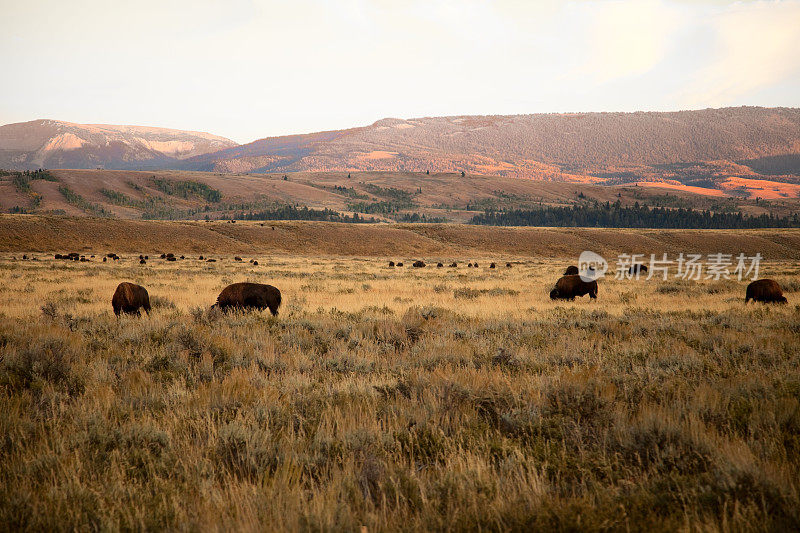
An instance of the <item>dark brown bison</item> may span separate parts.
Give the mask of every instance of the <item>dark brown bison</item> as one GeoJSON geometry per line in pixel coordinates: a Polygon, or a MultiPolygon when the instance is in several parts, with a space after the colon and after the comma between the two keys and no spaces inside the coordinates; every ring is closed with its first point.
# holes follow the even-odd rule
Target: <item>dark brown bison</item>
{"type": "Polygon", "coordinates": [[[412,267],[417,268],[421,268],[425,267],[425,263],[419,259],[412,264],[412,267]]]}
{"type": "Polygon", "coordinates": [[[480,267],[479,266],[479,265],[476,261],[473,266],[476,268],[480,267]]]}
{"type": "Polygon", "coordinates": [[[234,259],[235,261],[240,262],[242,261],[242,258],[237,256],[235,256],[234,259]]]}
{"type": "Polygon", "coordinates": [[[254,308],[260,310],[268,308],[273,315],[277,315],[279,307],[281,303],[281,293],[277,288],[270,285],[246,282],[230,284],[222,290],[217,299],[217,303],[213,307],[217,307],[223,310],[232,309],[249,309],[254,308]]]}
{"type": "Polygon", "coordinates": [[[496,264],[493,262],[491,262],[489,267],[490,269],[494,269],[496,268],[496,264]]]}
{"type": "Polygon", "coordinates": [[[395,262],[393,261],[389,261],[389,267],[393,267],[395,266],[395,262]]]}
{"type": "Polygon", "coordinates": [[[140,258],[139,264],[144,265],[146,264],[146,261],[142,258],[141,260],[140,258]]]}
{"type": "Polygon", "coordinates": [[[253,260],[253,266],[258,266],[259,264],[257,260],[253,260]]]}
{"type": "Polygon", "coordinates": [[[403,265],[403,263],[401,262],[399,262],[395,265],[398,267],[402,267],[403,265]]]}
{"type": "Polygon", "coordinates": [[[778,283],[771,279],[762,279],[752,282],[747,286],[746,291],[745,304],[751,299],[758,302],[773,303],[787,303],[787,299],[783,294],[781,289],[778,283]]]}
{"type": "Polygon", "coordinates": [[[148,315],[151,308],[148,292],[144,287],[130,282],[123,282],[118,285],[112,299],[112,305],[115,315],[119,316],[122,313],[130,314],[140,316],[140,308],[143,308],[148,315]]]}
{"type": "Polygon", "coordinates": [[[555,287],[550,291],[550,299],[562,299],[573,300],[577,296],[583,296],[587,294],[594,300],[597,296],[597,284],[596,280],[589,282],[583,281],[579,275],[565,275],[557,281],[555,287]]]}
{"type": "Polygon", "coordinates": [[[437,264],[437,268],[442,268],[444,266],[443,263],[439,262],[437,264]]]}
{"type": "Polygon", "coordinates": [[[166,261],[171,262],[173,262],[177,261],[177,258],[173,256],[168,256],[166,259],[166,261]]]}
{"type": "Polygon", "coordinates": [[[512,268],[512,264],[509,262],[507,262],[506,265],[507,268],[512,268]]]}
{"type": "Polygon", "coordinates": [[[565,276],[575,275],[579,274],[579,270],[577,266],[571,265],[566,268],[564,275],[565,276]]]}
{"type": "Polygon", "coordinates": [[[646,265],[640,264],[634,264],[630,266],[628,270],[628,274],[634,275],[637,274],[644,272],[648,272],[648,268],[646,265]]]}

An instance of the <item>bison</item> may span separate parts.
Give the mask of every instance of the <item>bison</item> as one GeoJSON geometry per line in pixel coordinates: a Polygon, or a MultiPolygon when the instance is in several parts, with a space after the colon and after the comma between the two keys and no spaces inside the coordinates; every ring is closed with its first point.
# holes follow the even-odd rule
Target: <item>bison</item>
{"type": "Polygon", "coordinates": [[[149,297],[147,290],[143,286],[128,282],[123,282],[118,285],[112,299],[112,305],[115,315],[119,316],[122,313],[130,314],[140,316],[140,308],[143,308],[148,315],[151,309],[149,297]]]}
{"type": "Polygon", "coordinates": [[[217,307],[222,310],[235,309],[249,309],[254,308],[260,310],[268,308],[273,315],[277,315],[279,307],[281,303],[281,293],[276,287],[269,285],[257,283],[243,282],[229,285],[222,290],[217,299],[217,303],[212,307],[217,307]]]}
{"type": "Polygon", "coordinates": [[[491,262],[489,267],[490,269],[494,269],[496,268],[496,264],[493,262],[491,262]]]}
{"type": "Polygon", "coordinates": [[[637,275],[640,273],[644,272],[648,272],[648,268],[646,265],[640,264],[637,263],[630,266],[628,270],[628,274],[631,275],[637,275]]]}
{"type": "Polygon", "coordinates": [[[439,262],[437,264],[437,268],[442,268],[444,266],[443,263],[439,262]]]}
{"type": "Polygon", "coordinates": [[[257,260],[254,260],[253,262],[253,266],[258,266],[259,264],[257,260]]]}
{"type": "Polygon", "coordinates": [[[578,275],[565,275],[558,280],[555,286],[550,293],[550,299],[562,299],[573,300],[577,296],[583,296],[589,293],[590,299],[596,299],[597,295],[597,281],[586,282],[578,275]]]}
{"type": "Polygon", "coordinates": [[[395,265],[398,267],[403,267],[403,263],[401,262],[399,262],[395,265]]]}
{"type": "Polygon", "coordinates": [[[389,261],[389,265],[387,266],[392,267],[396,266],[394,261],[389,261]]]}
{"type": "Polygon", "coordinates": [[[422,260],[418,260],[413,262],[412,267],[417,268],[422,268],[426,266],[425,264],[422,260]]]}
{"type": "Polygon", "coordinates": [[[506,265],[507,268],[512,268],[512,264],[509,262],[507,262],[506,265]]]}
{"type": "Polygon", "coordinates": [[[577,266],[571,265],[566,268],[564,275],[565,276],[575,275],[579,274],[579,270],[577,266]]]}
{"type": "Polygon", "coordinates": [[[774,303],[787,303],[787,299],[783,294],[781,289],[778,283],[771,279],[761,279],[752,282],[747,286],[746,290],[745,305],[752,299],[757,302],[774,303]]]}
{"type": "Polygon", "coordinates": [[[448,266],[451,268],[457,268],[457,262],[453,262],[448,266]]]}

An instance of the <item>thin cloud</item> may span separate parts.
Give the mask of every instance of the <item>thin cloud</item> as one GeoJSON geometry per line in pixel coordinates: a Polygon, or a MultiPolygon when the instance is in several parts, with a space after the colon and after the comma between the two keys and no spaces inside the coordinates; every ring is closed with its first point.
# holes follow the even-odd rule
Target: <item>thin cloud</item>
{"type": "Polygon", "coordinates": [[[698,72],[693,82],[682,97],[682,101],[688,106],[722,106],[735,104],[761,88],[779,83],[800,71],[800,3],[796,1],[737,3],[721,11],[712,19],[708,29],[715,38],[713,61],[698,72]]]}

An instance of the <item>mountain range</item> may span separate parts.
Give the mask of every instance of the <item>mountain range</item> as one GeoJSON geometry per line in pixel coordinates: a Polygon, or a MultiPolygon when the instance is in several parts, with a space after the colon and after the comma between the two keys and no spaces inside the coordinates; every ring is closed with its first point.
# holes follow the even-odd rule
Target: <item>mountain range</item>
{"type": "Polygon", "coordinates": [[[232,140],[206,133],[152,127],[96,124],[79,124],[54,120],[36,120],[28,122],[0,126],[0,168],[16,170],[30,170],[40,168],[75,168],[146,169],[169,168],[188,158],[236,146],[232,140]]]}
{"type": "Polygon", "coordinates": [[[86,125],[44,120],[0,126],[0,168],[12,169],[57,168],[96,168],[138,170],[193,170],[229,173],[264,173],[333,171],[458,172],[542,180],[617,183],[660,181],[680,185],[711,186],[732,179],[757,179],[765,175],[777,181],[800,181],[800,108],[740,107],[672,112],[589,113],[440,117],[409,119],[384,118],[368,126],[306,134],[264,138],[241,146],[230,140],[205,133],[134,126],[86,125]]]}

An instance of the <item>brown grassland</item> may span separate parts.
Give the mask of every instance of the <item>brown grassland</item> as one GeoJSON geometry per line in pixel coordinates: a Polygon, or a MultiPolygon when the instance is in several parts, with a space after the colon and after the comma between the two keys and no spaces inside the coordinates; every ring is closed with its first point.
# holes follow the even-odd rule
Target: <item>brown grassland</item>
{"type": "MultiPolygon", "coordinates": [[[[224,252],[206,249],[218,262],[199,261],[194,245],[168,250],[192,256],[169,264],[143,246],[134,256],[121,237],[89,263],[56,261],[41,248],[63,253],[78,240],[53,245],[46,229],[29,241],[4,218],[0,280],[0,530],[102,530],[135,529],[222,530],[513,530],[797,530],[800,526],[800,341],[800,276],[798,232],[638,232],[612,231],[573,234],[606,249],[680,247],[683,239],[703,248],[770,245],[760,274],[782,284],[789,305],[744,305],[744,281],[601,280],[597,301],[552,302],[547,293],[570,260],[568,245],[549,256],[519,248],[495,254],[492,239],[452,244],[459,227],[426,226],[394,229],[440,245],[429,255],[416,255],[403,240],[394,256],[345,255],[349,250],[315,252],[310,236],[305,249],[289,254],[267,244],[235,263],[227,250],[243,243],[219,236],[224,252]],[[222,315],[208,309],[228,282],[263,281],[281,288],[284,303],[277,318],[264,313],[222,315]],[[114,318],[109,300],[118,282],[131,280],[148,288],[154,309],[149,316],[114,318]],[[19,259],[40,237],[36,262],[19,259]],[[114,250],[123,260],[100,263],[99,255],[114,250]],[[425,269],[409,268],[413,257],[429,261],[425,269]],[[459,263],[458,268],[435,268],[438,261],[459,263]],[[405,261],[403,268],[388,268],[388,259],[405,261]],[[147,265],[138,265],[138,252],[150,255],[147,265]]],[[[227,232],[262,231],[237,224],[219,225],[227,232]]],[[[496,242],[512,238],[497,229],[496,242]]],[[[297,227],[278,223],[276,233],[297,227]]]]}

